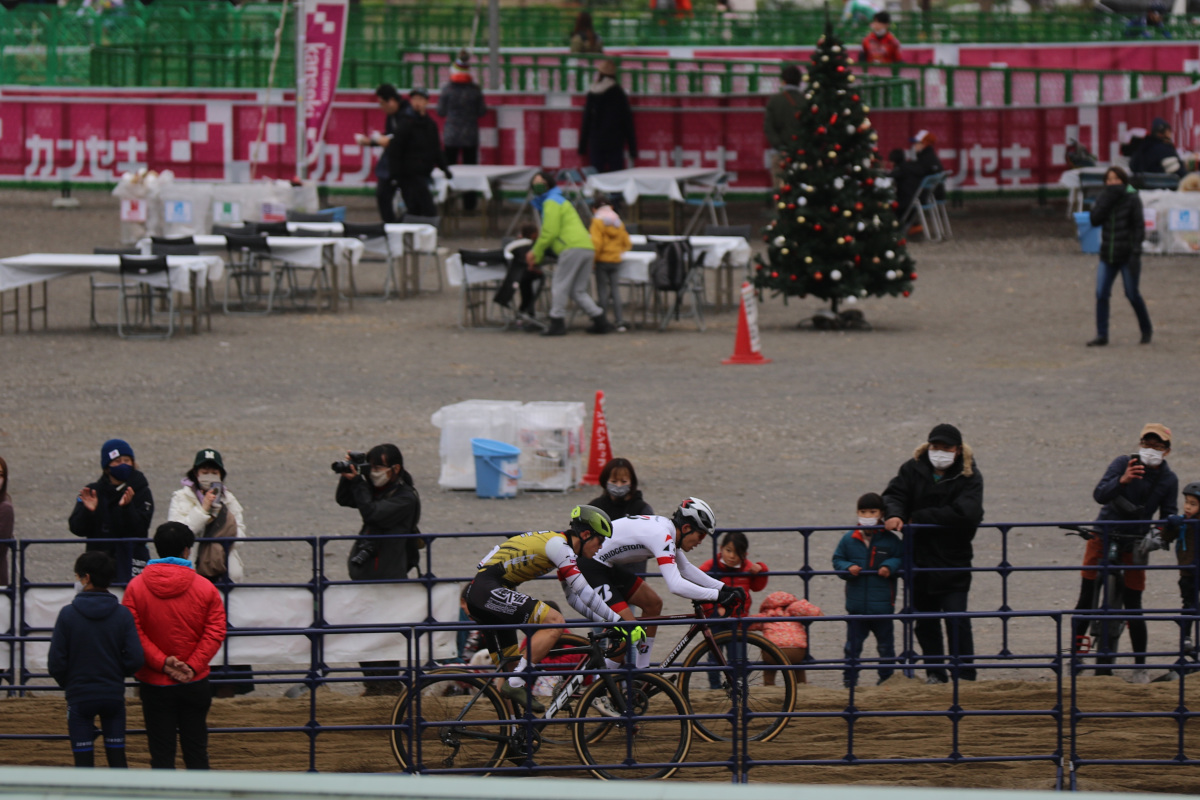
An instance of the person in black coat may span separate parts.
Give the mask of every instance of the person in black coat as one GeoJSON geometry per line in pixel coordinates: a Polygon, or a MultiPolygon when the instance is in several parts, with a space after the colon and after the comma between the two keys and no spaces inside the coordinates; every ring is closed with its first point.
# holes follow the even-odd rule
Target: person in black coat
{"type": "Polygon", "coordinates": [[[1110,167],[1105,176],[1106,188],[1096,200],[1090,212],[1090,222],[1094,226],[1102,228],[1100,255],[1096,285],[1096,337],[1087,346],[1103,346],[1108,345],[1110,301],[1112,287],[1118,275],[1122,277],[1125,294],[1134,309],[1141,333],[1141,344],[1150,344],[1153,330],[1146,305],[1139,291],[1142,245],[1145,235],[1145,222],[1142,203],[1126,172],[1119,167],[1110,167]]]}
{"type": "Polygon", "coordinates": [[[101,478],[80,491],[69,521],[69,529],[74,535],[91,540],[110,539],[125,539],[129,542],[89,542],[87,550],[105,552],[116,561],[116,583],[124,584],[141,572],[149,557],[146,541],[154,509],[153,497],[145,477],[137,468],[132,448],[125,440],[113,439],[106,442],[101,449],[101,464],[103,471],[101,478]]]}
{"type": "Polygon", "coordinates": [[[1181,177],[1186,173],[1186,168],[1173,142],[1173,129],[1163,118],[1155,118],[1152,122],[1150,135],[1143,139],[1140,146],[1129,159],[1130,172],[1137,173],[1172,174],[1181,177]]]}
{"type": "Polygon", "coordinates": [[[627,146],[632,160],[637,158],[636,137],[632,109],[627,95],[616,79],[616,64],[609,59],[598,63],[598,78],[589,89],[584,110],[579,136],[578,153],[588,157],[590,165],[600,172],[610,172],[625,169],[623,149],[627,146]]]}
{"type": "Polygon", "coordinates": [[[437,125],[428,113],[428,92],[420,88],[411,90],[409,98],[412,114],[401,115],[396,132],[389,143],[385,155],[388,160],[390,176],[397,183],[406,207],[406,213],[430,217],[437,216],[437,209],[429,189],[429,180],[434,168],[438,168],[451,180],[452,175],[443,150],[437,125]]]}
{"type": "MultiPolygon", "coordinates": [[[[360,133],[355,135],[356,142],[363,147],[374,146],[387,147],[398,129],[402,116],[411,113],[410,103],[401,97],[395,86],[391,84],[381,84],[375,91],[377,102],[386,115],[384,132],[367,135],[360,133]]],[[[396,184],[390,173],[386,149],[384,154],[375,165],[375,174],[377,179],[376,200],[381,219],[385,224],[398,222],[395,212],[395,202],[396,184]]]]}
{"type": "MultiPolygon", "coordinates": [[[[602,491],[601,495],[588,503],[601,509],[612,519],[638,515],[654,515],[653,508],[644,500],[633,465],[628,459],[614,458],[605,464],[598,478],[602,491]]],[[[649,572],[649,559],[639,565],[633,564],[625,565],[630,570],[639,573],[649,572]]]]}
{"type": "Polygon", "coordinates": [[[125,768],[125,680],[143,666],[144,654],[133,616],[108,589],[117,568],[113,559],[105,553],[92,551],[83,553],[76,561],[74,570],[81,589],[70,604],[60,611],[53,630],[48,658],[48,672],[64,690],[68,707],[68,729],[76,767],[94,767],[95,717],[100,718],[109,768],[125,768]]]}
{"type": "MultiPolygon", "coordinates": [[[[411,476],[404,468],[402,453],[395,444],[381,444],[367,452],[368,471],[363,475],[353,466],[339,479],[335,500],[340,506],[358,509],[361,516],[362,526],[351,550],[348,561],[350,580],[404,580],[411,568],[419,565],[419,552],[424,543],[418,538],[421,504],[411,476]],[[376,538],[385,536],[404,536],[404,538],[376,538]]],[[[399,674],[397,661],[361,662],[364,676],[371,678],[393,678],[399,674]]],[[[398,681],[366,681],[365,695],[394,694],[403,687],[398,681]]]]}
{"type": "Polygon", "coordinates": [[[893,167],[889,173],[894,183],[900,215],[905,214],[917,193],[924,175],[916,161],[907,159],[904,150],[897,148],[891,151],[888,158],[893,167]]]}
{"type": "MultiPolygon", "coordinates": [[[[908,524],[923,526],[905,534],[912,537],[913,567],[936,570],[913,575],[913,606],[916,613],[967,612],[973,554],[972,542],[983,516],[983,481],[972,452],[955,426],[942,423],[933,428],[926,441],[900,469],[883,494],[886,529],[899,532],[908,524]]],[[[948,679],[945,670],[933,665],[945,663],[940,621],[934,617],[918,620],[914,630],[926,662],[927,683],[945,683],[948,679]]],[[[975,681],[973,636],[969,618],[945,618],[949,652],[960,657],[959,678],[975,681]]]]}

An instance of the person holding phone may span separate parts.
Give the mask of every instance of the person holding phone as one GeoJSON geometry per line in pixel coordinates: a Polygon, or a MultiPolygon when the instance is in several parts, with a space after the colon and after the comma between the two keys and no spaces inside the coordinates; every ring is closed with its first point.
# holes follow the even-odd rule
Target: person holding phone
{"type": "Polygon", "coordinates": [[[106,552],[116,561],[116,584],[124,584],[141,572],[150,557],[146,542],[154,508],[152,493],[145,477],[138,469],[132,448],[125,440],[112,439],[105,442],[101,449],[102,476],[79,491],[74,508],[69,519],[69,529],[72,534],[89,540],[86,550],[106,552]],[[116,539],[128,541],[98,541],[116,539]]]}
{"type": "MultiPolygon", "coordinates": [[[[1150,423],[1143,426],[1136,454],[1118,456],[1112,461],[1093,492],[1094,500],[1102,505],[1097,521],[1150,520],[1157,514],[1161,520],[1177,513],[1178,479],[1166,461],[1171,445],[1171,430],[1161,423],[1150,423]]],[[[1096,607],[1098,571],[1087,567],[1099,565],[1106,543],[1098,537],[1086,541],[1080,592],[1075,610],[1088,610],[1096,607]]],[[[1143,569],[1124,569],[1123,607],[1129,611],[1140,612],[1146,576],[1143,569]]],[[[1146,624],[1140,620],[1130,620],[1128,624],[1132,648],[1135,653],[1135,663],[1144,665],[1148,636],[1146,624]]],[[[1163,545],[1147,524],[1133,531],[1148,537],[1139,554],[1123,552],[1121,558],[1123,564],[1145,563],[1146,552],[1163,545]]],[[[1072,622],[1074,640],[1078,646],[1089,624],[1086,619],[1072,622]]],[[[1131,682],[1148,684],[1149,678],[1144,668],[1131,672],[1131,682]]],[[[1098,669],[1096,675],[1112,675],[1112,670],[1098,669]]],[[[1122,530],[1129,532],[1131,527],[1125,526],[1122,530]]]]}

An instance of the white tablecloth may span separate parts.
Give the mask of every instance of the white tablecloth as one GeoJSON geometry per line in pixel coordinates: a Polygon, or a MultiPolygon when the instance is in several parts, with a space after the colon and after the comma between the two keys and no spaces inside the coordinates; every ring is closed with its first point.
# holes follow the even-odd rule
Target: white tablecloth
{"type": "Polygon", "coordinates": [[[478,192],[489,201],[493,196],[495,186],[506,184],[522,189],[526,188],[538,169],[534,167],[510,165],[450,165],[453,179],[448,181],[440,170],[435,170],[432,177],[434,185],[434,199],[439,204],[445,202],[449,189],[458,192],[478,192]]]}
{"type": "Polygon", "coordinates": [[[674,201],[683,203],[685,199],[681,184],[686,182],[711,183],[722,173],[717,169],[656,167],[641,167],[591,175],[586,182],[587,192],[621,193],[627,203],[634,204],[641,195],[656,196],[666,196],[674,201]]]}
{"type": "MultiPolygon", "coordinates": [[[[411,235],[415,251],[421,252],[432,252],[436,250],[438,241],[438,230],[429,224],[390,223],[385,225],[386,240],[382,237],[363,240],[365,251],[376,255],[400,257],[406,252],[407,237],[411,235]]],[[[324,232],[339,237],[345,231],[341,222],[288,222],[288,230],[294,232],[299,229],[324,232]]]]}
{"type": "MultiPolygon", "coordinates": [[[[357,265],[365,249],[363,243],[356,239],[331,237],[325,238],[311,237],[267,236],[267,243],[273,254],[289,265],[297,267],[319,268],[323,265],[324,252],[327,247],[333,247],[333,257],[339,264],[346,263],[357,265]]],[[[225,235],[197,235],[193,237],[194,244],[203,250],[225,251],[227,246],[225,235]]]]}
{"type": "MultiPolygon", "coordinates": [[[[79,273],[100,272],[115,274],[119,272],[120,259],[119,255],[63,254],[34,253],[8,258],[0,259],[0,292],[79,273]]],[[[189,276],[194,272],[201,283],[207,280],[217,281],[223,276],[224,261],[218,256],[168,256],[168,276],[170,288],[177,292],[190,292],[189,276]]],[[[168,280],[159,277],[148,279],[147,283],[165,288],[168,280]]]]}
{"type": "Polygon", "coordinates": [[[644,244],[650,241],[666,241],[687,239],[692,245],[695,256],[704,255],[704,267],[714,269],[726,264],[733,266],[745,266],[750,262],[752,251],[747,240],[741,237],[731,236],[659,236],[631,235],[630,239],[632,244],[644,244]]]}

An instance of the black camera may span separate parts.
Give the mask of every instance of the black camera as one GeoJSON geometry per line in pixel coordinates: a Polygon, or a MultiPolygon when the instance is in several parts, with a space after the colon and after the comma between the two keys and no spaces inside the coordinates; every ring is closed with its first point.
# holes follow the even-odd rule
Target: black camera
{"type": "Polygon", "coordinates": [[[365,565],[377,555],[378,550],[374,543],[361,541],[358,544],[358,550],[349,560],[349,564],[360,567],[365,565]]]}
{"type": "Polygon", "coordinates": [[[350,452],[347,459],[331,463],[331,470],[336,473],[341,474],[348,474],[353,470],[357,470],[361,474],[365,472],[368,465],[366,453],[360,452],[350,452]]]}

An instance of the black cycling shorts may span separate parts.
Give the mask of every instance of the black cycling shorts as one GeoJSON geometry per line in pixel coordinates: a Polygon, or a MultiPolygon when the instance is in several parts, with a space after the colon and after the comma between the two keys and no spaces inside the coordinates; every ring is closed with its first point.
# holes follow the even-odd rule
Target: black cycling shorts
{"type": "Polygon", "coordinates": [[[629,599],[643,583],[642,579],[630,570],[618,565],[607,565],[588,557],[580,557],[577,561],[577,566],[587,582],[613,610],[619,613],[628,607],[629,599]]]}
{"type": "MultiPolygon", "coordinates": [[[[483,624],[541,624],[550,608],[543,602],[505,585],[484,571],[475,577],[468,591],[466,601],[468,614],[476,621],[483,624]]],[[[515,653],[517,642],[516,630],[486,630],[484,635],[495,658],[503,652],[507,658],[515,653]]]]}

